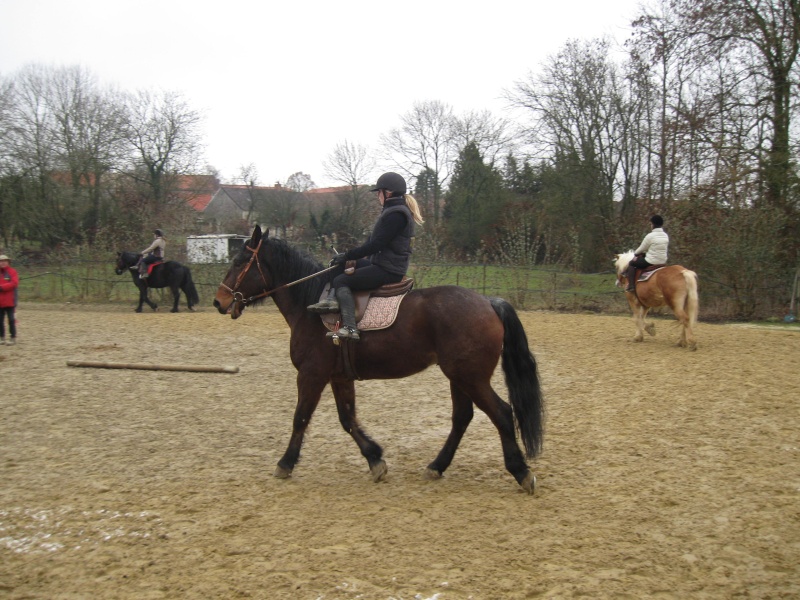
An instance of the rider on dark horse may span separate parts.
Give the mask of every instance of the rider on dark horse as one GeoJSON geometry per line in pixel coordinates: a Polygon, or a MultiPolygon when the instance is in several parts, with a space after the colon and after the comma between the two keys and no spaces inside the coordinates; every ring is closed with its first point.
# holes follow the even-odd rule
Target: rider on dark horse
{"type": "Polygon", "coordinates": [[[142,256],[137,266],[139,270],[140,278],[144,280],[148,277],[148,269],[150,264],[163,261],[165,255],[166,241],[160,229],[155,229],[154,234],[155,238],[151,245],[146,249],[141,252],[142,256]]]}
{"type": "Polygon", "coordinates": [[[669,236],[663,229],[663,217],[659,215],[653,215],[650,220],[651,226],[651,232],[647,234],[638,248],[634,251],[635,257],[628,265],[627,274],[628,285],[625,292],[634,292],[635,288],[636,270],[645,268],[654,265],[666,265],[668,256],[669,236]]]}
{"type": "Polygon", "coordinates": [[[348,274],[344,272],[338,274],[332,281],[328,298],[318,303],[308,306],[309,311],[322,314],[342,312],[342,326],[337,333],[329,332],[328,337],[335,335],[355,341],[360,339],[355,320],[355,302],[351,290],[365,290],[377,288],[385,284],[401,282],[408,269],[415,223],[422,224],[423,220],[417,202],[407,191],[406,182],[400,174],[388,172],[380,176],[372,192],[377,192],[377,198],[383,209],[367,242],[358,247],[336,255],[331,262],[331,266],[341,265],[343,269],[347,261],[356,261],[355,270],[348,274]]]}

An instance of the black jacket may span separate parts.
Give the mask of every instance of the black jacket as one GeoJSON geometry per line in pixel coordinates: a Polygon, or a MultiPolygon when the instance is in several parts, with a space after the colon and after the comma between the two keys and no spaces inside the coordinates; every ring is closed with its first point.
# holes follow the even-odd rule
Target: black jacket
{"type": "Polygon", "coordinates": [[[409,267],[411,251],[411,241],[414,235],[414,218],[403,197],[388,198],[384,203],[383,209],[375,225],[368,241],[363,245],[347,252],[345,256],[346,260],[353,260],[369,256],[372,263],[381,267],[389,272],[404,275],[409,267]]]}

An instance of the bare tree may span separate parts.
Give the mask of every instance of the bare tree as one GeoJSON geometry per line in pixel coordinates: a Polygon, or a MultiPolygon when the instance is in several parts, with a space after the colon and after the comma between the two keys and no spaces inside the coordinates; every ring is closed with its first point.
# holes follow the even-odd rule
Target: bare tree
{"type": "Polygon", "coordinates": [[[451,143],[454,149],[459,153],[471,144],[475,146],[485,162],[492,166],[496,166],[499,160],[511,153],[515,152],[517,144],[516,137],[508,120],[496,117],[488,110],[482,111],[471,111],[459,116],[454,116],[452,122],[451,143]]]}
{"type": "Polygon", "coordinates": [[[797,84],[796,69],[800,43],[800,2],[796,0],[729,0],[723,3],[712,0],[674,0],[674,4],[683,16],[685,31],[699,42],[698,46],[711,61],[723,51],[734,57],[739,52],[740,77],[766,81],[768,101],[762,102],[760,98],[754,98],[754,108],[766,116],[765,123],[768,129],[767,143],[761,158],[764,198],[768,204],[788,212],[797,211],[790,198],[791,172],[791,126],[792,102],[797,84]]]}
{"type": "Polygon", "coordinates": [[[438,101],[416,102],[411,111],[401,116],[401,126],[381,135],[381,144],[386,157],[402,173],[412,179],[422,172],[435,175],[432,188],[434,226],[441,216],[441,198],[444,187],[451,174],[450,168],[458,153],[453,144],[453,112],[450,106],[438,101]]]}
{"type": "Polygon", "coordinates": [[[284,187],[296,192],[304,192],[316,187],[316,185],[309,175],[302,172],[297,172],[288,177],[284,187]]]}
{"type": "Polygon", "coordinates": [[[101,213],[109,199],[103,187],[106,174],[119,167],[124,150],[124,111],[119,95],[112,90],[104,90],[99,87],[94,76],[83,68],[77,66],[61,68],[54,73],[51,81],[54,124],[53,139],[57,146],[61,165],[70,176],[68,184],[77,203],[88,202],[82,225],[91,241],[96,233],[100,220],[101,213]]]}
{"type": "Polygon", "coordinates": [[[365,183],[373,176],[376,164],[374,159],[370,155],[367,147],[344,140],[336,145],[323,163],[324,173],[333,180],[347,185],[356,187],[365,183]]]}
{"type": "Polygon", "coordinates": [[[189,106],[187,102],[179,93],[142,91],[128,97],[126,139],[131,150],[131,169],[127,172],[144,188],[156,214],[160,213],[172,200],[175,185],[179,176],[192,173],[197,167],[202,151],[200,128],[201,115],[189,106]]]}
{"type": "Polygon", "coordinates": [[[349,186],[349,193],[340,193],[336,195],[340,203],[340,211],[339,218],[334,221],[347,226],[348,232],[361,231],[366,226],[367,212],[366,208],[370,200],[368,189],[364,184],[373,181],[375,168],[375,159],[371,157],[366,146],[354,144],[346,140],[336,145],[324,162],[324,167],[326,175],[334,180],[349,186]]]}

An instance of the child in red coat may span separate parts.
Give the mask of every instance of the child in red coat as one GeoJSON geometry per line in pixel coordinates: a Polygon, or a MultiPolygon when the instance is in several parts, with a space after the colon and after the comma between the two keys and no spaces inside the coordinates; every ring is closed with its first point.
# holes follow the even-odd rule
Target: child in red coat
{"type": "Polygon", "coordinates": [[[17,271],[10,266],[10,260],[8,256],[4,254],[0,254],[0,344],[14,345],[16,342],[16,332],[15,309],[17,302],[17,290],[19,281],[17,271]],[[10,338],[7,342],[5,339],[5,329],[4,322],[7,314],[10,338]]]}

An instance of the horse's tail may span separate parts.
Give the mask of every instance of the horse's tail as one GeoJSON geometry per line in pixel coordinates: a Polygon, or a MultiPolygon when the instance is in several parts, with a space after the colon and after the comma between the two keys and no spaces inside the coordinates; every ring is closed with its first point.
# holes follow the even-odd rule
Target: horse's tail
{"type": "Polygon", "coordinates": [[[697,322],[699,311],[698,278],[697,274],[693,271],[687,269],[683,271],[683,274],[687,290],[686,308],[685,309],[689,319],[690,328],[695,328],[697,322]]]}
{"type": "Polygon", "coordinates": [[[502,358],[502,366],[517,427],[528,457],[534,457],[541,451],[543,442],[544,404],[535,360],[529,348],[525,331],[514,308],[505,300],[498,298],[490,298],[491,304],[504,326],[504,334],[502,358]]]}
{"type": "Polygon", "coordinates": [[[188,267],[184,267],[185,270],[183,283],[182,288],[187,297],[192,305],[199,304],[199,298],[198,293],[192,279],[191,272],[188,267]]]}

